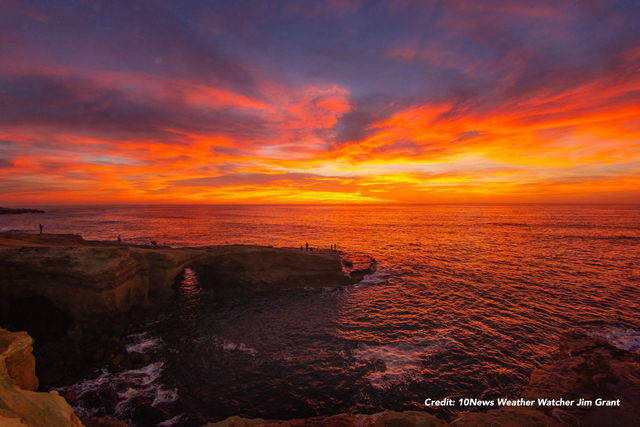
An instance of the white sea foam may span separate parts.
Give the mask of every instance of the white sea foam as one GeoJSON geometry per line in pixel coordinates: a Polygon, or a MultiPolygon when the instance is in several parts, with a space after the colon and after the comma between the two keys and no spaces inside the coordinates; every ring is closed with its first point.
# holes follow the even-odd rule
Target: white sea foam
{"type": "Polygon", "coordinates": [[[157,362],[137,370],[128,371],[118,374],[114,380],[118,382],[123,382],[128,385],[127,389],[117,394],[120,400],[115,409],[115,414],[121,417],[131,409],[131,399],[140,396],[145,396],[151,399],[153,406],[175,402],[178,398],[178,394],[176,389],[167,390],[163,389],[160,379],[162,372],[163,362],[157,362]]]}
{"type": "Polygon", "coordinates": [[[125,346],[128,352],[136,351],[137,352],[145,352],[163,347],[165,343],[159,338],[149,338],[147,333],[143,333],[130,336],[133,337],[133,341],[125,346]]]}
{"type": "Polygon", "coordinates": [[[161,404],[166,404],[175,402],[178,398],[177,389],[165,390],[159,387],[156,392],[155,397],[151,405],[154,406],[161,404]]]}
{"type": "Polygon", "coordinates": [[[223,350],[228,351],[239,351],[248,353],[252,356],[256,356],[257,352],[256,350],[252,348],[247,346],[243,343],[235,343],[219,339],[217,341],[218,345],[220,345],[223,350]]]}
{"type": "Polygon", "coordinates": [[[183,416],[183,414],[176,416],[157,425],[160,427],[167,427],[175,425],[182,420],[183,416]]]}
{"type": "Polygon", "coordinates": [[[384,388],[404,382],[418,375],[426,357],[436,354],[449,348],[455,347],[458,343],[449,339],[444,338],[440,339],[420,339],[409,341],[392,343],[387,345],[376,346],[359,343],[353,354],[356,359],[360,361],[378,362],[380,365],[376,371],[370,373],[367,377],[371,385],[377,388],[384,388]]]}
{"type": "MultiPolygon", "coordinates": [[[[84,408],[82,401],[83,395],[105,389],[117,384],[127,386],[123,391],[118,392],[119,401],[114,409],[116,417],[123,419],[131,409],[131,399],[140,396],[148,397],[152,401],[152,405],[165,404],[175,402],[178,398],[177,389],[168,390],[162,389],[161,377],[164,364],[161,360],[140,368],[113,374],[104,369],[97,378],[81,382],[65,388],[64,391],[74,390],[80,399],[80,404],[75,409],[76,414],[80,416],[94,416],[100,408],[93,410],[84,408]]],[[[146,332],[128,337],[133,341],[126,346],[127,351],[147,352],[151,350],[157,350],[165,345],[161,339],[150,337],[146,332]]],[[[179,418],[175,417],[173,422],[178,422],[179,418]]],[[[173,424],[165,424],[169,426],[173,424]]]]}
{"type": "Polygon", "coordinates": [[[119,374],[115,377],[119,380],[138,387],[145,387],[153,383],[159,379],[162,373],[163,362],[155,362],[139,369],[126,371],[119,374]]]}
{"type": "Polygon", "coordinates": [[[608,331],[599,333],[593,333],[594,336],[605,339],[612,345],[623,350],[636,352],[640,353],[640,332],[632,329],[613,329],[608,331]]]}

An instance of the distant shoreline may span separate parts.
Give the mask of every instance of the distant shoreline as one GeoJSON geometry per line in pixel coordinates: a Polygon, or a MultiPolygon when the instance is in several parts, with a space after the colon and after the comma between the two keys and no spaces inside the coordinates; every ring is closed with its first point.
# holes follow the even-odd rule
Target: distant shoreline
{"type": "Polygon", "coordinates": [[[46,213],[42,210],[36,209],[16,208],[18,209],[10,208],[0,207],[0,215],[14,214],[35,213],[46,213]]]}

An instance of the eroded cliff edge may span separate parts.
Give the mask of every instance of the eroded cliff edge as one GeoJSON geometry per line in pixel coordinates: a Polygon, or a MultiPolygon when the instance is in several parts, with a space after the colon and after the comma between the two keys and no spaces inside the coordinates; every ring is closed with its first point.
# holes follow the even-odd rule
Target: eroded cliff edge
{"type": "Polygon", "coordinates": [[[81,427],[82,424],[66,401],[54,391],[50,393],[40,393],[34,392],[38,385],[38,380],[35,375],[35,360],[32,354],[32,347],[33,339],[25,332],[12,333],[0,328],[0,426],[59,427],[81,427]]]}
{"type": "MultiPolygon", "coordinates": [[[[109,242],[87,241],[76,235],[40,235],[8,233],[0,235],[0,299],[9,305],[11,300],[40,297],[50,301],[78,324],[107,323],[136,306],[148,305],[149,301],[170,294],[175,277],[189,265],[221,285],[250,292],[310,286],[338,286],[359,281],[363,276],[362,271],[344,272],[339,254],[245,245],[214,246],[195,248],[179,248],[126,245],[109,242]]],[[[372,272],[375,267],[373,263],[365,272],[372,272]]]]}

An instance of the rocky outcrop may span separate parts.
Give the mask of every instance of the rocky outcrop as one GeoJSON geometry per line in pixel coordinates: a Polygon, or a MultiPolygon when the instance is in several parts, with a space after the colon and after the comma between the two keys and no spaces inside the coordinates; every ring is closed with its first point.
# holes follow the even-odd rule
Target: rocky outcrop
{"type": "Polygon", "coordinates": [[[340,258],[337,254],[243,245],[216,246],[197,248],[178,248],[125,245],[108,242],[92,242],[73,235],[40,235],[5,233],[0,235],[0,298],[24,299],[36,296],[45,298],[65,312],[76,322],[84,324],[106,323],[135,306],[147,305],[150,300],[170,293],[175,277],[188,266],[192,266],[216,283],[245,290],[258,291],[310,286],[337,286],[362,280],[363,274],[354,279],[342,269],[340,258]]]}
{"type": "Polygon", "coordinates": [[[608,426],[615,427],[635,426],[640,418],[640,354],[617,349],[601,339],[591,337],[582,332],[573,331],[561,337],[557,360],[534,370],[529,383],[521,395],[522,399],[536,401],[532,407],[504,407],[482,412],[469,412],[448,423],[424,412],[399,412],[388,411],[372,415],[341,414],[334,416],[285,421],[279,420],[247,419],[232,417],[220,422],[208,424],[204,427],[239,427],[272,426],[288,427],[297,426],[439,426],[472,427],[592,427],[608,426]],[[562,399],[575,402],[570,405],[538,405],[538,399],[562,399]],[[592,402],[591,406],[579,405],[580,399],[592,402]]]}
{"type": "Polygon", "coordinates": [[[17,386],[23,390],[34,391],[38,388],[38,380],[35,374],[35,359],[32,354],[32,346],[33,340],[26,332],[12,333],[0,328],[0,376],[5,379],[14,381],[17,386]]]}
{"type": "Polygon", "coordinates": [[[501,408],[484,412],[468,413],[453,421],[450,426],[461,427],[563,427],[563,425],[540,410],[527,408],[501,408]]]}
{"type": "Polygon", "coordinates": [[[9,214],[13,214],[34,213],[45,213],[44,211],[36,209],[31,209],[17,208],[19,209],[12,208],[0,207],[0,215],[9,214]]]}
{"type": "Polygon", "coordinates": [[[576,404],[564,408],[547,411],[551,416],[567,425],[589,427],[603,426],[628,426],[636,424],[640,418],[640,354],[618,349],[603,340],[587,336],[583,333],[574,330],[561,338],[559,360],[534,370],[529,383],[522,394],[522,398],[545,398],[550,399],[559,398],[575,400],[576,404]],[[577,406],[580,399],[592,402],[591,406],[577,406]]]}
{"type": "Polygon", "coordinates": [[[147,304],[150,296],[157,296],[169,291],[176,275],[194,260],[202,256],[202,251],[176,249],[172,250],[155,249],[84,241],[78,236],[7,234],[0,236],[0,297],[18,298],[45,297],[79,323],[92,323],[107,322],[119,313],[124,312],[134,306],[147,304]]]}
{"type": "Polygon", "coordinates": [[[55,427],[82,427],[81,423],[65,400],[54,391],[50,393],[37,393],[33,391],[37,385],[37,380],[35,376],[34,361],[31,351],[32,339],[26,332],[12,333],[0,328],[0,425],[4,426],[55,427]]]}
{"type": "Polygon", "coordinates": [[[208,248],[206,255],[194,263],[193,267],[203,282],[213,283],[218,286],[238,288],[255,292],[306,287],[333,287],[353,283],[351,277],[343,271],[340,257],[336,254],[254,246],[236,245],[225,246],[208,248]]]}
{"type": "Polygon", "coordinates": [[[238,417],[232,417],[217,423],[209,423],[203,427],[256,427],[260,426],[287,427],[357,427],[401,427],[406,426],[435,427],[444,427],[449,426],[449,424],[425,412],[411,411],[402,412],[388,411],[383,412],[370,415],[362,414],[342,414],[326,417],[316,417],[307,419],[282,421],[281,420],[245,419],[238,417]]]}

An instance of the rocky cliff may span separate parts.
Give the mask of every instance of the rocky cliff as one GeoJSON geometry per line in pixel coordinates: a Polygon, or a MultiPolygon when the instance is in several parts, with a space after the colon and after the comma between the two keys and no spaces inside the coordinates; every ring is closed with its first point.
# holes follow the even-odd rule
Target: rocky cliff
{"type": "Polygon", "coordinates": [[[178,248],[124,245],[111,242],[84,241],[79,235],[40,235],[5,233],[0,235],[0,295],[5,301],[40,297],[50,301],[77,323],[87,324],[108,322],[135,306],[146,305],[150,300],[168,294],[177,275],[187,267],[192,266],[219,285],[253,291],[260,291],[308,286],[337,286],[361,280],[363,275],[353,278],[342,269],[341,258],[337,254],[243,245],[215,246],[199,248],[178,248]]]}
{"type": "Polygon", "coordinates": [[[45,213],[44,211],[36,209],[12,208],[0,207],[0,215],[9,214],[15,214],[34,213],[45,213]]]}
{"type": "Polygon", "coordinates": [[[218,286],[238,288],[254,292],[305,287],[333,287],[353,283],[352,278],[343,271],[341,260],[339,256],[331,253],[311,252],[298,250],[239,245],[210,247],[204,256],[192,265],[197,272],[202,281],[212,283],[218,286]]]}
{"type": "Polygon", "coordinates": [[[450,425],[446,422],[424,412],[412,411],[401,412],[389,411],[369,415],[361,414],[342,414],[326,417],[317,417],[300,420],[291,420],[285,421],[279,420],[245,419],[238,417],[232,417],[218,423],[209,423],[203,427],[257,427],[261,426],[286,427],[322,427],[326,426],[345,427],[351,426],[366,427],[401,427],[405,426],[436,427],[445,427],[450,425]]]}
{"type": "Polygon", "coordinates": [[[38,380],[35,375],[35,362],[31,353],[33,340],[26,332],[12,333],[0,328],[0,426],[41,427],[82,427],[81,423],[65,400],[54,391],[50,393],[38,393],[34,392],[38,384],[38,380]]]}
{"type": "Polygon", "coordinates": [[[176,249],[172,250],[153,249],[120,245],[110,245],[84,241],[79,236],[61,235],[35,235],[6,233],[0,236],[0,296],[6,298],[27,298],[35,296],[44,297],[79,323],[107,322],[119,313],[124,312],[134,306],[147,304],[150,296],[157,296],[170,290],[175,276],[194,260],[203,255],[201,251],[176,249]]]}

